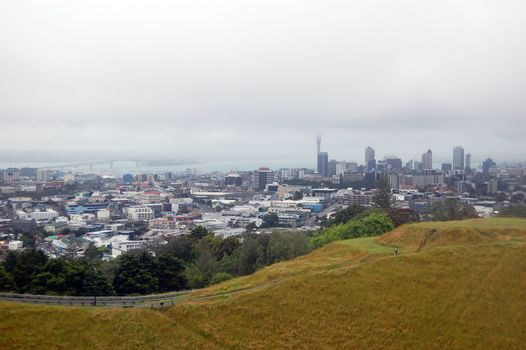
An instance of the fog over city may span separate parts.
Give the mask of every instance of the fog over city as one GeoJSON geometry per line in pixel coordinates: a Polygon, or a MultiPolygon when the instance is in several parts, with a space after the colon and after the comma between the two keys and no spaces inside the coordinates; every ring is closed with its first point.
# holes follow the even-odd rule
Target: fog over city
{"type": "Polygon", "coordinates": [[[214,160],[251,159],[295,159],[310,165],[315,162],[316,134],[323,134],[322,148],[332,158],[362,161],[364,146],[374,146],[379,157],[392,153],[406,160],[417,159],[430,147],[437,162],[450,160],[453,145],[462,145],[477,164],[490,155],[495,160],[525,161],[526,127],[526,1],[433,1],[273,1],[1,1],[0,8],[0,150],[131,154],[214,160]]]}

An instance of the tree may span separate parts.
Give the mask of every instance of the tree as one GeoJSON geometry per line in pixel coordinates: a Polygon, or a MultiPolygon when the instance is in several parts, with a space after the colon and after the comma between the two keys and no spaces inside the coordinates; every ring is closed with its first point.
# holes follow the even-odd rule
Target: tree
{"type": "Polygon", "coordinates": [[[102,257],[103,253],[92,243],[91,242],[84,252],[84,256],[89,260],[100,260],[102,257]]]}
{"type": "Polygon", "coordinates": [[[246,237],[240,249],[239,261],[239,265],[238,269],[240,274],[244,275],[252,273],[264,265],[263,260],[260,256],[264,251],[263,249],[260,249],[261,244],[257,237],[246,237]]]}
{"type": "Polygon", "coordinates": [[[59,295],[64,293],[66,289],[65,279],[63,274],[58,274],[56,275],[50,272],[46,271],[33,275],[29,290],[31,294],[46,294],[59,295]]]}
{"type": "Polygon", "coordinates": [[[499,212],[498,216],[507,217],[526,217],[526,206],[519,205],[517,206],[502,208],[499,212]]]}
{"type": "Polygon", "coordinates": [[[194,257],[192,250],[193,248],[193,242],[192,238],[187,235],[179,235],[169,240],[167,244],[160,247],[160,252],[165,254],[172,255],[182,260],[187,262],[191,261],[194,257]]]}
{"type": "Polygon", "coordinates": [[[476,218],[477,214],[474,207],[470,205],[460,202],[460,200],[453,198],[449,198],[442,201],[435,202],[430,208],[430,212],[433,220],[439,221],[460,220],[470,218],[476,218]]]}
{"type": "Polygon", "coordinates": [[[413,222],[420,222],[420,217],[419,213],[413,210],[409,209],[392,208],[387,212],[392,222],[395,227],[401,226],[401,225],[413,222]]]}
{"type": "Polygon", "coordinates": [[[206,239],[201,239],[197,244],[195,249],[196,251],[197,257],[194,263],[201,272],[207,281],[211,278],[213,274],[217,272],[217,261],[214,255],[212,245],[210,241],[206,239]]]}
{"type": "Polygon", "coordinates": [[[236,237],[227,237],[227,238],[219,240],[214,246],[213,251],[213,253],[217,261],[222,260],[225,255],[232,255],[235,250],[239,249],[240,245],[241,245],[239,241],[236,237]]]}
{"type": "Polygon", "coordinates": [[[363,217],[354,219],[346,223],[342,224],[334,225],[311,237],[309,240],[310,245],[315,248],[318,248],[333,241],[362,237],[366,237],[377,236],[392,230],[394,227],[388,215],[385,213],[374,211],[363,217]]]}
{"type": "Polygon", "coordinates": [[[206,284],[206,278],[195,264],[188,264],[185,268],[183,275],[186,281],[187,285],[187,287],[192,289],[201,288],[205,286],[206,284]]]}
{"type": "Polygon", "coordinates": [[[358,205],[351,205],[347,207],[338,211],[333,215],[329,221],[329,225],[344,223],[352,219],[358,215],[364,212],[366,209],[365,207],[358,205]]]}
{"type": "Polygon", "coordinates": [[[48,260],[47,256],[42,251],[31,249],[27,249],[20,252],[9,252],[6,261],[5,268],[10,273],[14,280],[17,288],[17,291],[23,293],[29,290],[32,279],[32,275],[42,272],[48,260]]]}
{"type": "Polygon", "coordinates": [[[209,284],[217,284],[233,278],[233,276],[228,273],[223,272],[219,272],[215,274],[214,274],[211,280],[211,283],[209,284]]]}
{"type": "Polygon", "coordinates": [[[113,284],[118,295],[141,294],[148,294],[157,292],[159,289],[159,282],[155,275],[155,264],[153,259],[149,253],[145,252],[141,252],[140,254],[127,253],[120,256],[118,265],[113,284]]]}
{"type": "Polygon", "coordinates": [[[16,287],[15,282],[11,275],[5,270],[5,268],[0,265],[0,291],[3,292],[8,292],[15,291],[16,287]]]}
{"type": "Polygon", "coordinates": [[[102,272],[94,267],[91,267],[86,270],[84,282],[83,287],[83,295],[88,296],[111,296],[115,294],[114,288],[111,283],[102,272]]]}
{"type": "Polygon", "coordinates": [[[270,234],[270,237],[268,247],[268,263],[271,264],[282,261],[289,260],[295,257],[308,253],[310,250],[305,234],[295,231],[281,232],[275,231],[270,234]]]}
{"type": "Polygon", "coordinates": [[[256,224],[255,222],[251,222],[247,225],[246,225],[245,229],[250,232],[250,231],[254,231],[256,228],[256,224]]]}
{"type": "Polygon", "coordinates": [[[268,228],[269,227],[274,227],[278,225],[279,219],[278,215],[275,213],[268,213],[263,217],[263,221],[261,226],[264,227],[268,228]]]}
{"type": "Polygon", "coordinates": [[[193,228],[190,234],[191,237],[196,241],[201,239],[205,237],[211,233],[208,229],[202,226],[195,226],[197,227],[193,228]]]}
{"type": "Polygon", "coordinates": [[[218,262],[218,271],[225,272],[226,272],[232,275],[238,274],[239,257],[240,253],[239,255],[240,250],[236,249],[232,254],[228,255],[224,255],[222,259],[218,262]]]}
{"type": "Polygon", "coordinates": [[[515,204],[522,203],[524,201],[525,197],[523,193],[519,192],[520,193],[515,193],[511,196],[510,201],[515,204]]]}
{"type": "Polygon", "coordinates": [[[292,199],[295,200],[299,200],[303,199],[303,192],[299,191],[295,191],[297,192],[294,192],[293,197],[292,199]]]}
{"type": "Polygon", "coordinates": [[[183,261],[176,257],[171,255],[163,254],[156,258],[157,265],[156,276],[159,282],[159,291],[164,292],[175,291],[183,289],[186,283],[186,281],[183,275],[184,268],[183,261]]]}
{"type": "Polygon", "coordinates": [[[372,199],[372,203],[374,207],[379,208],[386,210],[390,209],[394,204],[394,199],[392,195],[390,186],[386,177],[385,176],[380,178],[377,182],[376,191],[372,199]]]}

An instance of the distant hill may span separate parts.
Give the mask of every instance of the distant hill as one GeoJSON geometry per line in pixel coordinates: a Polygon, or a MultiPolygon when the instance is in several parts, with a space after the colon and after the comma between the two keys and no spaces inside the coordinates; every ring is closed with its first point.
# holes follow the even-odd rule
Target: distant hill
{"type": "Polygon", "coordinates": [[[268,349],[273,348],[316,349],[351,349],[355,348],[420,349],[513,349],[526,348],[526,220],[494,218],[449,222],[422,223],[402,226],[380,237],[334,242],[305,256],[265,268],[252,275],[239,278],[193,293],[191,299],[172,308],[161,311],[146,309],[107,309],[77,308],[0,303],[0,348],[117,348],[268,349]],[[394,245],[399,246],[400,256],[392,255],[394,245]]]}

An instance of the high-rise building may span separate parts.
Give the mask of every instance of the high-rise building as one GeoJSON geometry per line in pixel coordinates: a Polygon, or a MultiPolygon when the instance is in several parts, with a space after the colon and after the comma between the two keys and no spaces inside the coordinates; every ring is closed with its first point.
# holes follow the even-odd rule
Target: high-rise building
{"type": "Polygon", "coordinates": [[[241,186],[243,181],[243,180],[240,174],[234,173],[230,173],[225,176],[225,185],[228,186],[241,186]]]}
{"type": "Polygon", "coordinates": [[[317,170],[320,175],[324,177],[330,176],[329,175],[329,168],[328,153],[326,152],[320,152],[318,155],[317,170]]]}
{"type": "Polygon", "coordinates": [[[335,159],[331,159],[329,162],[328,167],[328,174],[329,176],[333,176],[337,174],[337,161],[335,159]]]}
{"type": "Polygon", "coordinates": [[[317,154],[319,154],[321,150],[321,135],[318,135],[317,138],[317,154]]]}
{"type": "Polygon", "coordinates": [[[465,168],[466,170],[470,170],[471,168],[471,154],[469,153],[468,152],[465,156],[465,168]]]}
{"type": "Polygon", "coordinates": [[[256,170],[254,171],[253,178],[253,189],[257,191],[263,191],[268,183],[269,184],[270,184],[274,182],[274,172],[268,168],[263,167],[256,170]]]}
{"type": "Polygon", "coordinates": [[[463,147],[459,146],[457,146],[453,148],[453,170],[464,170],[464,151],[463,147]]]}
{"type": "Polygon", "coordinates": [[[432,152],[429,148],[428,151],[422,155],[422,168],[425,170],[433,169],[432,160],[432,152]]]}
{"type": "Polygon", "coordinates": [[[19,169],[15,168],[9,168],[3,171],[3,179],[5,183],[10,183],[18,181],[20,178],[20,176],[19,169]]]}
{"type": "Polygon", "coordinates": [[[40,168],[38,169],[37,170],[37,181],[44,182],[49,180],[49,173],[48,169],[40,168]]]}
{"type": "Polygon", "coordinates": [[[490,172],[490,168],[491,168],[496,166],[496,163],[490,158],[489,158],[485,160],[482,165],[482,169],[484,174],[489,174],[490,172]]]}
{"type": "Polygon", "coordinates": [[[365,148],[365,163],[366,167],[368,165],[370,161],[375,160],[375,150],[371,147],[369,146],[365,148]]]}
{"type": "Polygon", "coordinates": [[[441,169],[444,173],[446,171],[450,171],[452,170],[452,166],[451,163],[442,163],[441,165],[441,169]]]}
{"type": "Polygon", "coordinates": [[[387,170],[394,171],[401,170],[403,166],[402,163],[402,159],[396,156],[392,155],[387,155],[389,156],[384,157],[384,162],[387,168],[387,170]]]}
{"type": "Polygon", "coordinates": [[[487,192],[490,193],[497,193],[498,189],[498,181],[495,179],[491,179],[493,180],[489,180],[487,186],[487,192]]]}
{"type": "Polygon", "coordinates": [[[375,169],[377,168],[377,166],[376,159],[373,159],[369,161],[366,166],[367,171],[370,172],[375,169]]]}

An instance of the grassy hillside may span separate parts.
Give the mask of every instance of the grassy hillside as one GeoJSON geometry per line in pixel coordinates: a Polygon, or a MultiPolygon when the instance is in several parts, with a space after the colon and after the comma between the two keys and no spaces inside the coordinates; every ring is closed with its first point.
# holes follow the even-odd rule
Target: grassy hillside
{"type": "Polygon", "coordinates": [[[396,245],[411,251],[416,251],[444,245],[471,244],[477,244],[499,240],[522,240],[526,239],[526,219],[518,218],[493,218],[489,219],[475,219],[458,221],[440,222],[428,222],[406,225],[404,225],[378,238],[377,243],[384,244],[396,245]]]}
{"type": "Polygon", "coordinates": [[[524,348],[526,320],[526,221],[514,218],[406,225],[377,239],[371,238],[335,242],[304,257],[267,267],[250,276],[235,279],[193,294],[193,299],[165,311],[142,309],[100,309],[34,306],[4,303],[0,304],[0,348],[60,348],[155,348],[159,349],[188,348],[208,349],[222,348],[245,349],[292,348],[337,349],[360,348],[458,348],[515,349],[524,348]],[[400,246],[402,255],[392,256],[392,243],[400,246]]]}

